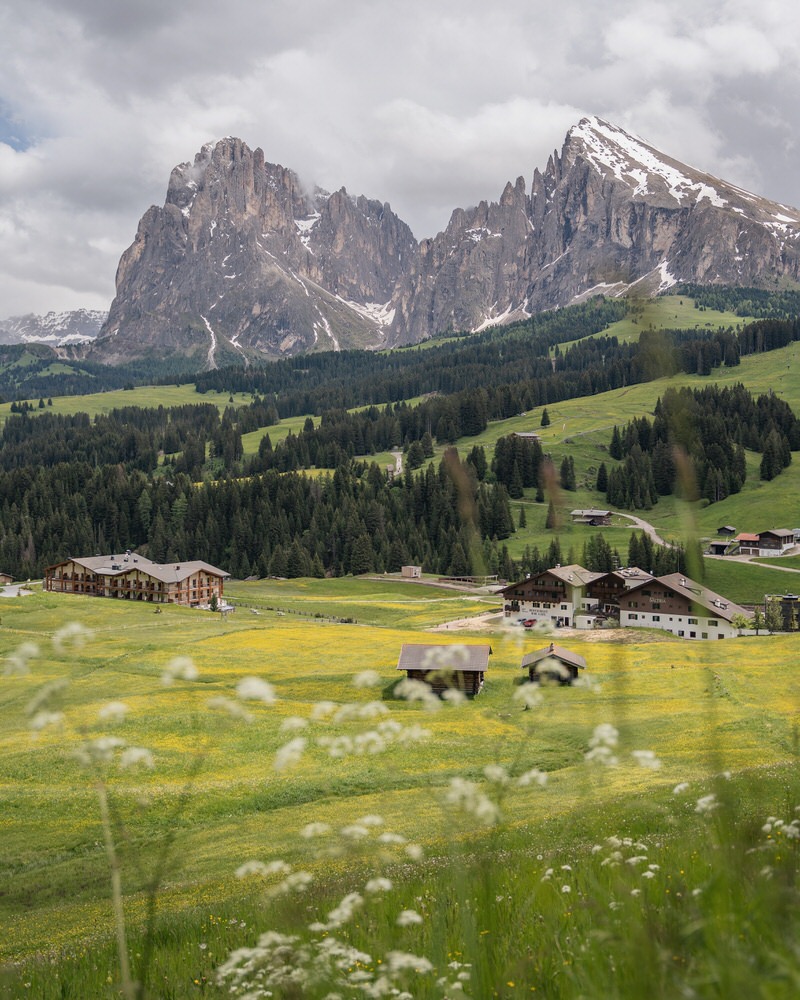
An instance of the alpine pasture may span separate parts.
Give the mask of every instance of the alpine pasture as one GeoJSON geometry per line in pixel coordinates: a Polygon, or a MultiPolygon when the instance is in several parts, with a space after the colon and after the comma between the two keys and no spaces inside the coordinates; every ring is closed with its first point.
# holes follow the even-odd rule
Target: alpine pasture
{"type": "Polygon", "coordinates": [[[653,995],[672,996],[680,984],[712,996],[732,970],[727,949],[742,948],[734,919],[757,924],[764,944],[749,942],[737,962],[768,977],[774,996],[791,996],[796,909],[786,925],[797,846],[796,724],[800,693],[794,635],[690,643],[651,633],[629,632],[620,643],[583,635],[560,640],[585,657],[592,677],[580,687],[520,688],[520,657],[546,643],[547,636],[494,621],[481,631],[429,631],[432,626],[499,607],[496,597],[410,583],[353,579],[232,584],[236,611],[227,615],[39,593],[2,602],[3,677],[0,752],[3,795],[2,981],[6,996],[125,996],[116,946],[109,862],[97,791],[108,794],[134,996],[531,996],[639,995],[642,974],[662,977],[653,995]],[[464,704],[395,697],[399,647],[404,642],[491,642],[493,652],[483,692],[464,704]],[[650,935],[654,938],[636,960],[627,948],[650,935]]]}

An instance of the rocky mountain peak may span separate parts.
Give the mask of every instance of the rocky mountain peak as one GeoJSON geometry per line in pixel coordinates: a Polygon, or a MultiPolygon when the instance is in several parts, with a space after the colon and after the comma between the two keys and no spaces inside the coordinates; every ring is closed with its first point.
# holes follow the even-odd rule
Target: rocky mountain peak
{"type": "Polygon", "coordinates": [[[145,212],[135,239],[119,263],[116,296],[95,353],[108,361],[154,352],[191,354],[199,367],[313,350],[411,343],[446,330],[477,330],[598,294],[655,293],[679,281],[757,285],[781,278],[800,282],[800,211],[765,200],[680,162],[619,127],[595,117],[585,117],[568,132],[561,152],[554,151],[544,170],[535,169],[529,191],[523,176],[506,184],[497,200],[454,210],[444,232],[419,244],[387,203],[347,192],[305,188],[290,169],[266,161],[263,152],[232,136],[204,146],[191,161],[173,168],[164,205],[145,212]]]}

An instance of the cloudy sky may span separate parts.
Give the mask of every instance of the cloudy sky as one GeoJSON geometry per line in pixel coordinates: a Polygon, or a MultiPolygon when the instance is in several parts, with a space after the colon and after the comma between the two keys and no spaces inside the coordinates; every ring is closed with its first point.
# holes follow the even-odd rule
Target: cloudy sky
{"type": "Polygon", "coordinates": [[[149,204],[163,204],[170,170],[212,139],[232,134],[264,150],[267,160],[293,168],[307,182],[388,201],[420,239],[443,229],[453,208],[498,198],[506,181],[522,174],[527,183],[582,115],[595,114],[627,128],[677,158],[778,201],[800,206],[800,6],[793,0],[602,0],[256,0],[5,0],[0,7],[0,318],[30,312],[110,305],[117,262],[149,204]]]}

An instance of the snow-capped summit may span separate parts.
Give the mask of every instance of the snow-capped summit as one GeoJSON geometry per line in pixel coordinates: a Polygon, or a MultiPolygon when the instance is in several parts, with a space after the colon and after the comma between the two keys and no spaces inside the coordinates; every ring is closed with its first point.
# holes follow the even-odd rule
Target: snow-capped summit
{"type": "Polygon", "coordinates": [[[55,346],[87,342],[94,340],[107,317],[107,312],[92,310],[80,309],[66,312],[49,312],[45,315],[28,314],[0,320],[0,343],[6,344],[29,343],[38,343],[55,346]]]}
{"type": "Polygon", "coordinates": [[[189,354],[208,365],[316,350],[412,343],[444,330],[476,330],[597,295],[656,294],[681,281],[755,286],[800,280],[800,211],[762,198],[679,161],[618,126],[587,116],[570,130],[563,145],[527,185],[523,176],[506,183],[498,200],[454,211],[444,232],[418,244],[408,228],[384,202],[349,195],[343,187],[332,194],[306,188],[291,170],[266,161],[263,153],[232,137],[203,147],[193,161],[174,168],[163,208],[153,207],[143,216],[135,239],[120,261],[116,296],[108,320],[90,354],[101,360],[120,360],[145,355],[189,354]]]}

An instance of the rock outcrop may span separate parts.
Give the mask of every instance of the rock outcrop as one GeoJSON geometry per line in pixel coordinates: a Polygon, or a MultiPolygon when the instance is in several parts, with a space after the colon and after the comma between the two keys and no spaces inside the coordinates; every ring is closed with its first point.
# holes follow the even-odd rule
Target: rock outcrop
{"type": "Polygon", "coordinates": [[[263,153],[232,137],[204,147],[194,160],[173,169],[164,207],[150,207],[118,267],[116,299],[91,355],[113,363],[137,356],[188,355],[198,367],[318,350],[410,344],[447,330],[475,330],[581,300],[594,294],[656,293],[679,281],[761,286],[800,279],[800,211],[765,200],[676,161],[617,127],[589,117],[569,131],[561,153],[554,152],[543,172],[535,170],[529,192],[522,177],[505,186],[499,201],[454,211],[445,231],[419,244],[387,204],[340,192],[307,191],[292,170],[265,162],[263,153]]]}

